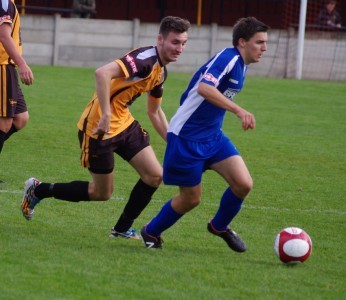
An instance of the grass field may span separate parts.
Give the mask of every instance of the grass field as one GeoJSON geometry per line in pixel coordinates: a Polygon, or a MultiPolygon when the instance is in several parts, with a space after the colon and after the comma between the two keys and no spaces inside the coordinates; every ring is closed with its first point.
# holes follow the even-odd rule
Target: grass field
{"type": "MultiPolygon", "coordinates": [[[[163,251],[146,249],[141,242],[108,238],[109,229],[114,225],[138,176],[122,159],[116,158],[115,190],[111,201],[99,203],[69,203],[52,199],[43,200],[38,206],[33,220],[29,223],[21,216],[20,205],[25,180],[32,176],[48,182],[67,182],[73,180],[89,180],[88,172],[80,167],[76,123],[94,89],[93,69],[53,67],[32,67],[36,78],[33,87],[23,87],[31,116],[28,126],[7,142],[0,157],[0,179],[7,182],[0,185],[0,299],[260,299],[346,299],[345,281],[346,275],[345,251],[346,213],[346,83],[257,78],[248,77],[244,90],[236,97],[236,102],[256,115],[257,130],[243,133],[239,120],[231,114],[225,115],[224,130],[232,139],[242,154],[254,179],[254,188],[232,225],[247,243],[248,251],[243,254],[232,252],[223,241],[209,234],[206,229],[207,222],[217,210],[220,197],[226,186],[222,179],[212,172],[207,172],[203,179],[203,197],[201,205],[183,218],[163,236],[165,241],[163,251]],[[313,242],[313,251],[309,261],[293,267],[282,264],[273,252],[273,242],[277,233],[286,226],[299,226],[309,233],[313,242]]],[[[184,90],[190,75],[171,73],[165,86],[164,109],[170,118],[178,106],[180,93],[184,90]]],[[[156,193],[153,200],[134,225],[138,229],[151,219],[168,199],[178,191],[175,187],[162,186],[156,193]]],[[[150,133],[153,147],[161,161],[165,145],[152,128],[146,116],[145,99],[138,99],[132,108],[133,114],[150,133]]]]}

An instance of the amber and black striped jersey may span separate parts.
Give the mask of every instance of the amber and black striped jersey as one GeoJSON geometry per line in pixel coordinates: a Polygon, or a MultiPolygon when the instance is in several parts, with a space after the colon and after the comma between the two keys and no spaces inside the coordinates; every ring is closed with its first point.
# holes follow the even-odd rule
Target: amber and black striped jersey
{"type": "MultiPolygon", "coordinates": [[[[19,53],[22,54],[22,46],[20,32],[20,20],[18,12],[13,0],[0,0],[0,26],[9,26],[4,23],[8,23],[11,27],[12,30],[11,35],[17,47],[19,53]]],[[[0,65],[14,64],[14,62],[9,56],[5,50],[2,43],[0,43],[0,65]]]]}
{"type": "MultiPolygon", "coordinates": [[[[115,60],[124,72],[125,77],[121,78],[112,79],[110,95],[111,111],[110,131],[102,137],[104,139],[111,138],[123,131],[135,120],[129,110],[129,106],[143,93],[148,92],[156,101],[161,102],[163,93],[163,83],[167,76],[167,72],[160,59],[156,47],[151,46],[149,47],[144,47],[133,50],[123,57],[115,60]]],[[[93,97],[86,107],[77,125],[79,129],[86,133],[89,136],[93,138],[100,138],[92,132],[97,128],[101,115],[101,108],[96,93],[94,93],[93,97]]]]}

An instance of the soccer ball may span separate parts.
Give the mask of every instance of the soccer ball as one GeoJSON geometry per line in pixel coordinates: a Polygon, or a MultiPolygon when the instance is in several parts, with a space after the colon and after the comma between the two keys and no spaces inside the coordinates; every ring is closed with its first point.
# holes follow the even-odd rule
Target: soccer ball
{"type": "Polygon", "coordinates": [[[303,230],[299,228],[295,227],[287,227],[282,230],[276,237],[274,244],[274,249],[280,260],[284,263],[299,263],[303,262],[308,259],[311,253],[312,249],[312,242],[310,236],[303,230]]]}

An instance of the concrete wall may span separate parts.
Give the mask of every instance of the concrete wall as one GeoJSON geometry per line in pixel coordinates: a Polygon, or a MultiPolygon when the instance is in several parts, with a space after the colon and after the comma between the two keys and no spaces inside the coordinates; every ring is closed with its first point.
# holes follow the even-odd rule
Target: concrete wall
{"type": "MultiPolygon", "coordinates": [[[[140,46],[155,45],[158,31],[158,23],[140,23],[138,19],[131,21],[63,18],[58,15],[53,16],[21,15],[21,21],[24,56],[29,64],[90,67],[96,68],[121,56],[132,49],[140,46]]],[[[304,52],[303,73],[301,77],[311,79],[334,80],[346,80],[346,33],[322,33],[311,35],[307,34],[304,52]]],[[[232,27],[220,27],[214,24],[199,26],[194,25],[189,32],[189,40],[184,52],[177,62],[168,66],[169,71],[192,72],[220,49],[232,46],[232,27]]],[[[295,78],[295,63],[297,39],[295,30],[270,30],[268,37],[268,49],[260,63],[251,65],[249,69],[249,75],[295,78]]]]}

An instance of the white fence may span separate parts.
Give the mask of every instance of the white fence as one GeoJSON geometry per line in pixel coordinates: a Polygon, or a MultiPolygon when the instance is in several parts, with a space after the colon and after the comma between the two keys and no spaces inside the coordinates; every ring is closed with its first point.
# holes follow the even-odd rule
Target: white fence
{"type": "MultiPolygon", "coordinates": [[[[29,64],[90,67],[96,68],[121,56],[132,49],[140,46],[155,45],[158,32],[158,24],[150,23],[142,23],[137,19],[129,21],[65,18],[59,15],[51,16],[21,15],[21,21],[24,56],[29,64]]],[[[346,32],[336,34],[330,33],[320,33],[313,35],[306,35],[302,78],[328,80],[346,80],[346,32]]],[[[221,27],[213,24],[200,26],[193,25],[189,32],[189,39],[185,51],[177,62],[173,63],[168,66],[169,71],[192,72],[219,50],[226,47],[232,47],[232,27],[221,27]]],[[[269,30],[268,49],[260,63],[251,65],[249,69],[249,75],[294,78],[297,39],[296,32],[284,30],[269,30]]]]}

